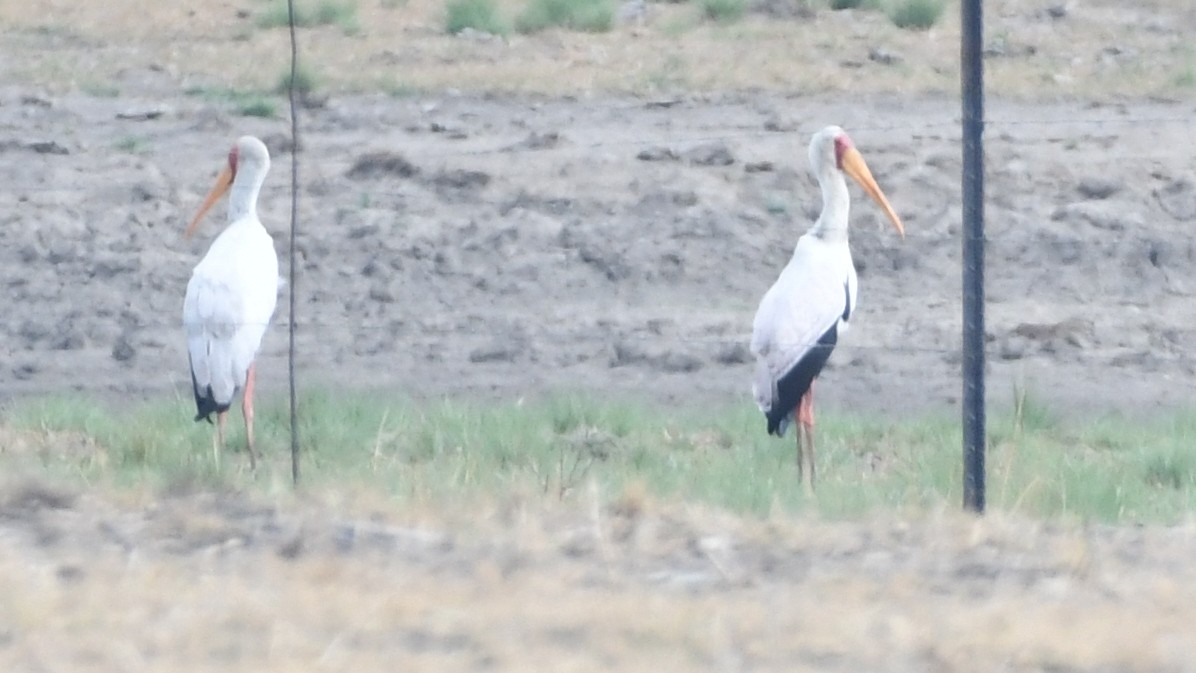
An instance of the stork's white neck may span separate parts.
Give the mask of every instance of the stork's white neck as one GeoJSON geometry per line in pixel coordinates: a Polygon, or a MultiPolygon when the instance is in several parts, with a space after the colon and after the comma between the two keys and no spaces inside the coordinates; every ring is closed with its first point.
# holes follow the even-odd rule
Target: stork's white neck
{"type": "Polygon", "coordinates": [[[843,173],[834,167],[828,167],[820,172],[818,176],[823,204],[822,211],[810,233],[824,240],[831,241],[847,241],[848,235],[850,197],[843,173]]]}
{"type": "Polygon", "coordinates": [[[230,190],[229,199],[228,223],[235,222],[247,216],[257,219],[257,213],[256,208],[261,188],[264,182],[266,171],[260,166],[251,164],[238,166],[238,170],[230,190]]]}

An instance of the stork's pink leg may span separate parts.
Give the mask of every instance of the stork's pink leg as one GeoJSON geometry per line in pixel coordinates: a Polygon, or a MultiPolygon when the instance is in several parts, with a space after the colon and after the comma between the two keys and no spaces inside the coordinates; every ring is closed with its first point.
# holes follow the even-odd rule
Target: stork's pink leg
{"type": "Polygon", "coordinates": [[[242,401],[242,409],[246,427],[247,447],[250,463],[251,471],[256,473],[256,459],[254,445],[253,421],[254,417],[253,402],[253,396],[255,380],[255,365],[251,364],[248,369],[246,381],[242,401]]]}
{"type": "Polygon", "coordinates": [[[804,426],[801,421],[805,400],[804,395],[795,410],[795,418],[797,421],[795,430],[796,440],[796,455],[797,469],[799,481],[803,481],[804,465],[804,442],[803,438],[804,432],[804,426]]]}
{"type": "Polygon", "coordinates": [[[813,490],[816,475],[814,441],[814,387],[812,382],[810,387],[800,401],[797,414],[797,418],[799,429],[799,443],[804,433],[805,439],[804,451],[799,444],[799,477],[805,477],[805,471],[800,464],[803,459],[809,464],[807,483],[810,489],[813,490]]]}
{"type": "Polygon", "coordinates": [[[225,445],[225,434],[226,412],[217,412],[216,432],[214,436],[213,451],[215,468],[219,471],[221,452],[225,445]]]}

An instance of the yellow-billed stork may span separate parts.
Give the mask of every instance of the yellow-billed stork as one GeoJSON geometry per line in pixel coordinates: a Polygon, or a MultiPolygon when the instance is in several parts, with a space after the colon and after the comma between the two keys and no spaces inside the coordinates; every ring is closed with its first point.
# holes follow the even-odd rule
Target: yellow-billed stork
{"type": "Polygon", "coordinates": [[[857,277],[849,248],[848,233],[850,199],[844,174],[851,176],[881,207],[903,239],[903,224],[876,182],[864,160],[846,133],[837,126],[828,126],[814,135],[809,146],[809,160],[822,192],[823,210],[812,228],[798,239],[794,252],[779,277],[763,297],[754,319],[751,349],[757,361],[753,385],[754,398],[766,418],[768,434],[782,437],[792,420],[798,421],[797,458],[799,478],[804,475],[811,490],[815,481],[813,385],[856,307],[857,277]]]}
{"type": "Polygon", "coordinates": [[[257,217],[258,196],[271,163],[266,146],[256,137],[244,136],[230,150],[227,163],[184,234],[190,239],[205,214],[225,193],[229,193],[228,224],[193,271],[185,294],[183,314],[197,414],[195,421],[210,420],[213,413],[217,416],[213,452],[217,466],[224,443],[226,415],[237,393],[241,393],[251,471],[256,470],[253,425],[254,360],[275,309],[279,281],[277,256],[272,239],[257,217]]]}

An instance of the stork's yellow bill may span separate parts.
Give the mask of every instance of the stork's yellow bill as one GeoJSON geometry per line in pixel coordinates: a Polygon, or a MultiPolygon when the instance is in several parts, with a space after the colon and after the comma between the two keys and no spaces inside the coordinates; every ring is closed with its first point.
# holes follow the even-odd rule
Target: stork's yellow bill
{"type": "Polygon", "coordinates": [[[228,192],[232,185],[236,174],[237,150],[235,146],[229,154],[228,165],[224,167],[218,176],[215,183],[186,229],[184,234],[185,238],[189,238],[193,235],[202,219],[218,200],[228,192]]]}

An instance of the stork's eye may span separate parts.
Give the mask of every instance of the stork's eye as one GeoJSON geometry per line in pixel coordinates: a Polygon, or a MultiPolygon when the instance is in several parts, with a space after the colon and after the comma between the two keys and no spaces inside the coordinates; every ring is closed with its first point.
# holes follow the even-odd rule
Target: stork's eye
{"type": "Polygon", "coordinates": [[[230,151],[228,157],[228,161],[230,169],[235,173],[237,166],[238,153],[238,149],[235,145],[230,151]]]}

